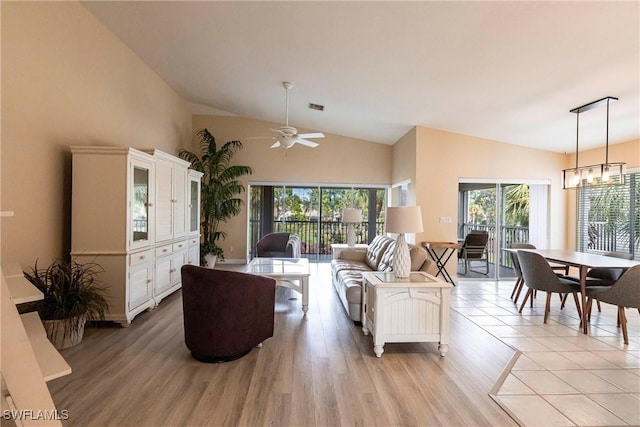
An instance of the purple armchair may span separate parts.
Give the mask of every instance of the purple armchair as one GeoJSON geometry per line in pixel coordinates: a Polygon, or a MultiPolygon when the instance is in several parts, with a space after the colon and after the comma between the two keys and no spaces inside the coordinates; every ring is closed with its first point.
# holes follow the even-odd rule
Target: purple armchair
{"type": "Polygon", "coordinates": [[[237,272],[212,269],[189,265],[184,265],[181,270],[185,343],[194,358],[203,362],[226,362],[242,357],[248,353],[255,347],[273,335],[274,326],[275,280],[270,278],[237,272]]]}

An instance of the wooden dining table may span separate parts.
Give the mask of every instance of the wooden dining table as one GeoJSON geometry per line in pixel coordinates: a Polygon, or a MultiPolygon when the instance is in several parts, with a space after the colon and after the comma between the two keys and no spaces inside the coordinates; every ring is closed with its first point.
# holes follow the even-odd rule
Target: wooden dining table
{"type": "Polygon", "coordinates": [[[551,249],[519,249],[537,253],[544,257],[546,260],[578,268],[579,272],[581,294],[582,316],[582,323],[583,333],[587,335],[588,331],[586,304],[586,292],[587,274],[589,270],[593,268],[614,269],[628,269],[636,265],[640,264],[637,260],[629,260],[589,253],[565,250],[551,249]]]}

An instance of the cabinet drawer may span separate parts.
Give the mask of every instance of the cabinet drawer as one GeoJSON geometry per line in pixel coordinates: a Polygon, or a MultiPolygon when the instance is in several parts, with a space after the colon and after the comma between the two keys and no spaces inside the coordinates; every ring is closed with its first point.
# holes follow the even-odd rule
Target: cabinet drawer
{"type": "Polygon", "coordinates": [[[182,241],[173,244],[173,251],[175,252],[182,251],[186,250],[187,246],[187,241],[182,241]]]}
{"type": "Polygon", "coordinates": [[[195,238],[190,238],[188,241],[188,245],[191,246],[199,245],[200,241],[200,238],[198,237],[193,237],[195,238]]]}
{"type": "Polygon", "coordinates": [[[162,246],[156,248],[155,251],[156,258],[157,257],[165,255],[169,255],[172,251],[172,245],[170,244],[162,246]]]}
{"type": "Polygon", "coordinates": [[[152,257],[152,249],[141,252],[135,253],[129,255],[129,265],[131,266],[139,264],[146,262],[151,261],[152,257]]]}

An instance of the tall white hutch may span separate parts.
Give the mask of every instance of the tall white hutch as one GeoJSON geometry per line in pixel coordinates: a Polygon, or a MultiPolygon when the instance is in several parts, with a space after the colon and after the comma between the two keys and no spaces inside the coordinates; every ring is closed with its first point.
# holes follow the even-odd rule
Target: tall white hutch
{"type": "Polygon", "coordinates": [[[99,278],[109,289],[109,311],[106,318],[127,327],[134,317],[144,310],[154,308],[164,298],[181,287],[180,268],[186,263],[199,265],[200,185],[202,173],[188,169],[190,163],[158,150],[141,150],[125,147],[73,146],[71,150],[73,155],[72,192],[72,230],[71,257],[81,262],[96,262],[105,269],[99,278]]]}

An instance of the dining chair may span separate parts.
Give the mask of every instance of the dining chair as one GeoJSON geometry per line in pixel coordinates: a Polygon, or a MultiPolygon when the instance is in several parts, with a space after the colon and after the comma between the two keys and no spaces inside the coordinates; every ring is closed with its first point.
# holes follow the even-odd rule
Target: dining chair
{"type": "Polygon", "coordinates": [[[580,286],[573,281],[556,275],[552,268],[544,257],[534,252],[523,250],[519,250],[517,254],[524,280],[524,284],[529,288],[518,313],[521,313],[528,299],[533,297],[534,290],[547,292],[544,316],[544,323],[547,323],[548,316],[550,309],[550,301],[552,293],[565,294],[572,293],[579,317],[582,318],[582,314],[577,294],[580,290],[580,286]]]}
{"type": "Polygon", "coordinates": [[[624,342],[625,346],[629,344],[627,326],[627,321],[625,313],[625,307],[635,308],[640,310],[640,264],[629,269],[611,286],[607,288],[597,287],[587,288],[586,293],[588,298],[587,305],[587,310],[590,310],[593,299],[618,306],[618,321],[619,325],[622,329],[624,342]]]}
{"type": "MultiPolygon", "coordinates": [[[[620,268],[619,269],[593,268],[587,272],[586,283],[586,287],[601,286],[611,286],[621,277],[625,270],[620,268]]],[[[633,260],[633,255],[625,252],[607,252],[602,255],[606,256],[629,260],[633,260]]],[[[580,281],[579,277],[571,276],[566,276],[571,280],[575,281],[579,283],[580,281]]],[[[601,308],[600,301],[596,299],[598,312],[601,312],[601,308]]],[[[562,306],[564,306],[564,300],[562,306]]]]}
{"type": "MultiPolygon", "coordinates": [[[[510,253],[515,272],[516,272],[517,278],[516,282],[512,291],[511,297],[516,304],[524,284],[524,280],[522,276],[521,268],[519,263],[517,254],[513,252],[510,253]],[[515,293],[515,299],[513,298],[515,293]]],[[[536,246],[530,243],[511,243],[510,246],[511,249],[536,249],[536,246]]],[[[568,274],[568,266],[554,264],[550,264],[552,270],[556,271],[556,270],[564,272],[564,274],[568,274]]]]}

